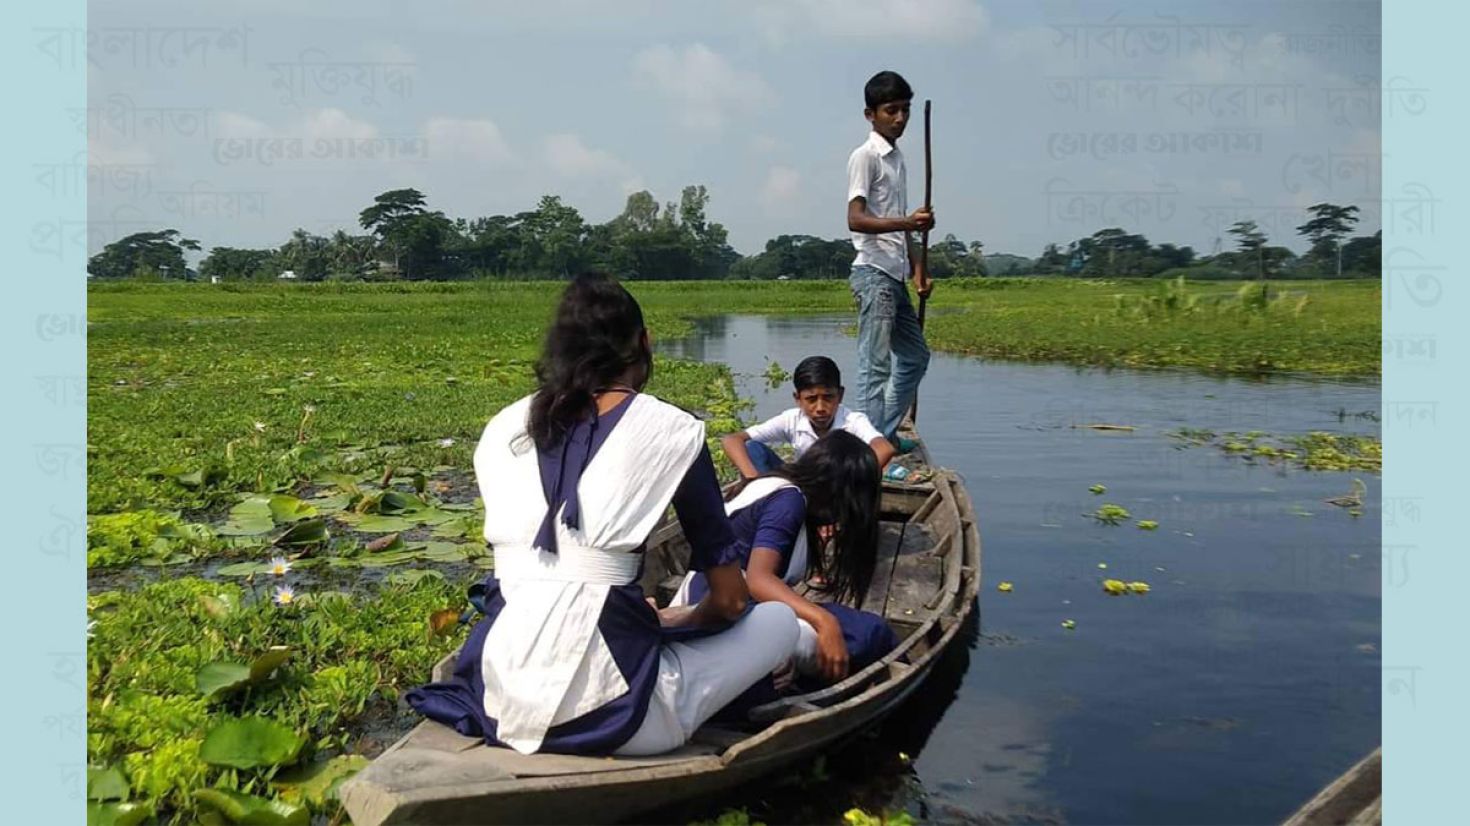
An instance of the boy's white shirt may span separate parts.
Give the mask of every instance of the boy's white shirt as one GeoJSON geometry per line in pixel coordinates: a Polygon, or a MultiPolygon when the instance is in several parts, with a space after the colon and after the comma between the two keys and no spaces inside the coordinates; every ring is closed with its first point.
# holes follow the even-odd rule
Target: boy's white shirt
{"type": "MultiPolygon", "coordinates": [[[[865,199],[867,213],[875,217],[888,218],[905,217],[909,214],[907,200],[906,168],[902,152],[876,132],[870,132],[868,139],[851,153],[848,163],[848,203],[857,196],[865,199]]],[[[904,281],[909,275],[908,234],[902,231],[876,234],[852,232],[851,237],[856,253],[853,264],[876,267],[897,280],[904,281]]]]}
{"type": "MultiPolygon", "coordinates": [[[[787,410],[764,422],[747,428],[745,432],[750,439],[767,445],[780,444],[791,444],[798,458],[817,441],[818,437],[810,420],[798,406],[787,410]]],[[[845,405],[839,405],[829,432],[836,430],[846,430],[868,444],[882,436],[865,414],[848,409],[845,405]]]]}

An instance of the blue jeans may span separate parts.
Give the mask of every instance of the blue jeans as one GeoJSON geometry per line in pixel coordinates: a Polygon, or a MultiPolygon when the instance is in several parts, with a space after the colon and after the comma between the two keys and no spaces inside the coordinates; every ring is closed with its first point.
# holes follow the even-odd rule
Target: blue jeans
{"type": "Polygon", "coordinates": [[[874,426],[891,440],[895,439],[898,427],[912,404],[929,362],[930,353],[904,283],[871,266],[853,266],[849,281],[851,289],[859,305],[857,396],[854,407],[867,415],[874,426]]]}
{"type": "Polygon", "coordinates": [[[784,460],[773,450],[763,443],[751,440],[746,442],[746,449],[751,462],[758,472],[762,474],[770,472],[782,466],[784,460]]]}

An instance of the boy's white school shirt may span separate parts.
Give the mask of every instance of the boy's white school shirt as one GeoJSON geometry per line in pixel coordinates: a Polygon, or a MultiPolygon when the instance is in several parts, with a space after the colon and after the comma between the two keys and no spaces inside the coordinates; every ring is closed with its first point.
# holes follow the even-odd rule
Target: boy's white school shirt
{"type": "MultiPolygon", "coordinates": [[[[798,406],[787,410],[764,422],[747,428],[745,432],[751,440],[769,445],[790,443],[798,458],[819,439],[810,420],[798,406]]],[[[866,415],[838,405],[830,430],[846,430],[868,444],[881,436],[866,415]]]]}
{"type": "MultiPolygon", "coordinates": [[[[876,132],[870,132],[868,139],[851,153],[848,163],[848,203],[860,196],[866,200],[866,212],[874,217],[887,218],[908,216],[906,170],[903,153],[876,132]]],[[[852,232],[851,237],[856,253],[853,264],[872,266],[901,282],[909,276],[907,232],[894,232],[875,234],[852,232]]]]}

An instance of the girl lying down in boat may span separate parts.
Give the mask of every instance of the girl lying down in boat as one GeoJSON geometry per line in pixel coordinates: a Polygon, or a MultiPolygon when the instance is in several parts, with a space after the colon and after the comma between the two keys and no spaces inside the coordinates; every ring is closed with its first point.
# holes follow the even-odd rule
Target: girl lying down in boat
{"type": "Polygon", "coordinates": [[[489,422],[474,454],[474,470],[485,506],[485,537],[494,549],[494,573],[483,583],[483,618],[470,632],[449,680],[414,689],[405,698],[417,711],[462,733],[523,752],[652,755],[677,748],[721,708],[790,659],[800,633],[792,607],[781,600],[753,604],[741,571],[749,546],[731,530],[701,421],[688,413],[641,391],[652,374],[652,354],[640,307],[625,289],[607,276],[588,274],[576,277],[563,294],[537,368],[537,392],[506,407],[489,422]],[[709,592],[693,603],[657,611],[645,601],[639,579],[647,539],[671,503],[691,547],[691,567],[703,573],[709,592]]]}
{"type": "MultiPolygon", "coordinates": [[[[793,663],[798,684],[807,689],[837,681],[890,653],[899,639],[881,616],[836,603],[854,602],[865,594],[873,577],[877,554],[881,485],[877,461],[871,447],[849,432],[835,431],[823,437],[793,462],[743,484],[725,507],[744,553],[742,559],[751,598],[763,604],[778,603],[790,606],[798,616],[801,633],[793,663]],[[820,581],[819,590],[835,601],[814,603],[798,595],[792,588],[804,581],[820,581]]],[[[710,581],[703,572],[689,572],[671,604],[693,604],[707,595],[710,581]]]]}

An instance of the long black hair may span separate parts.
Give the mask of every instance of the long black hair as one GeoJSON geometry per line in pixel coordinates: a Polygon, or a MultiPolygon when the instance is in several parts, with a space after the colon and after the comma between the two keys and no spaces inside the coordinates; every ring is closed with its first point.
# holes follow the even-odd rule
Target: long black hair
{"type": "Polygon", "coordinates": [[[819,440],[796,460],[769,473],[795,484],[807,498],[805,515],[808,544],[808,574],[820,574],[825,581],[821,589],[840,601],[859,604],[868,590],[877,562],[881,484],[877,460],[871,446],[847,431],[835,430],[819,440]],[[825,525],[835,526],[830,552],[823,554],[818,530],[825,525]]]}
{"type": "Polygon", "coordinates": [[[643,315],[637,301],[616,281],[604,273],[590,272],[577,275],[565,289],[534,370],[540,385],[531,405],[529,433],[539,450],[553,450],[577,422],[595,411],[595,392],[631,374],[635,390],[639,389],[652,377],[652,352],[647,348],[643,315]]]}

